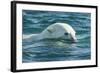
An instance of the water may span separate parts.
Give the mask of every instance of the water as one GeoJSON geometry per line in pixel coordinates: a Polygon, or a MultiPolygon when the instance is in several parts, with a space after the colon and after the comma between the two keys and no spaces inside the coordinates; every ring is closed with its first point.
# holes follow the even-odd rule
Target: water
{"type": "Polygon", "coordinates": [[[90,34],[91,26],[90,28],[91,20],[91,14],[89,13],[70,12],[64,12],[48,11],[37,11],[27,10],[23,10],[22,14],[23,16],[23,37],[22,48],[22,62],[24,63],[39,62],[56,61],[62,61],[79,60],[86,60],[91,59],[91,50],[90,43],[91,45],[90,38],[91,38],[90,34]],[[27,36],[30,36],[32,34],[36,34],[40,33],[46,28],[50,25],[57,22],[67,23],[69,24],[74,28],[76,32],[76,36],[79,42],[73,43],[68,40],[60,39],[47,39],[35,41],[32,41],[31,37],[30,39],[29,37],[27,42],[27,38],[25,39],[23,39],[27,36]]]}

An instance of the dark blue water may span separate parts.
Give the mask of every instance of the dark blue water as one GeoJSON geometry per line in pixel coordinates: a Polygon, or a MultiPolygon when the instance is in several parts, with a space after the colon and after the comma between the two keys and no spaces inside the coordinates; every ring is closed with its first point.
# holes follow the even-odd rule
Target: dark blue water
{"type": "Polygon", "coordinates": [[[23,32],[22,53],[22,59],[23,63],[35,62],[39,62],[56,61],[60,61],[81,60],[86,60],[91,59],[91,49],[90,44],[91,44],[90,40],[91,36],[90,37],[91,26],[90,28],[91,20],[91,14],[89,13],[70,12],[64,12],[48,11],[37,11],[27,10],[23,10],[22,14],[23,16],[23,32]],[[32,41],[32,39],[31,38],[25,39],[23,38],[30,36],[32,34],[36,34],[40,33],[50,25],[55,23],[57,22],[64,23],[68,23],[70,25],[74,28],[76,32],[76,36],[78,40],[78,42],[74,43],[71,42],[63,39],[46,39],[38,41],[32,41]],[[28,41],[25,41],[26,40],[28,41]]]}

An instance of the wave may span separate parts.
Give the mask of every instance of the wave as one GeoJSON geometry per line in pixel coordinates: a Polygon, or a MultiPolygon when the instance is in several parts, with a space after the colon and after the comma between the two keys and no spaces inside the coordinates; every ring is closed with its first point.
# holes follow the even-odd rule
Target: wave
{"type": "Polygon", "coordinates": [[[56,61],[73,60],[77,60],[90,59],[91,57],[91,51],[90,47],[91,41],[90,43],[91,35],[90,37],[91,29],[91,22],[90,17],[91,19],[91,14],[89,13],[72,12],[61,12],[51,11],[47,11],[27,10],[23,10],[23,35],[22,44],[23,50],[22,48],[23,56],[23,62],[27,63],[28,62],[35,62],[52,61],[56,61]],[[56,22],[59,22],[66,23],[70,24],[75,30],[76,32],[76,36],[78,40],[78,42],[74,43],[67,39],[46,39],[35,41],[32,40],[36,38],[32,38],[32,36],[34,36],[41,32],[50,25],[56,22]]]}

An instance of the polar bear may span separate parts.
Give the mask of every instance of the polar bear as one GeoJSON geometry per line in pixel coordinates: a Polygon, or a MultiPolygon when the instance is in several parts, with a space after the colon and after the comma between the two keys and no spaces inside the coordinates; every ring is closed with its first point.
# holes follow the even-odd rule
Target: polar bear
{"type": "Polygon", "coordinates": [[[68,24],[66,23],[55,23],[49,26],[45,29],[44,28],[44,32],[43,30],[40,34],[34,34],[29,37],[33,38],[35,40],[48,39],[60,39],[58,38],[63,39],[69,39],[74,42],[76,42],[77,41],[76,34],[75,30],[68,24]]]}

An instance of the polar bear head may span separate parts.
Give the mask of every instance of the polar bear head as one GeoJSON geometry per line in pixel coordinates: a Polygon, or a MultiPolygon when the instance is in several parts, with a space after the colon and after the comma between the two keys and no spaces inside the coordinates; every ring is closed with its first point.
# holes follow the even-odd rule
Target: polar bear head
{"type": "Polygon", "coordinates": [[[76,42],[77,38],[76,40],[76,33],[74,29],[68,24],[64,23],[57,23],[53,24],[47,27],[41,34],[42,36],[40,37],[47,38],[57,38],[55,39],[59,38],[66,39],[70,39],[75,42],[76,42]]]}

